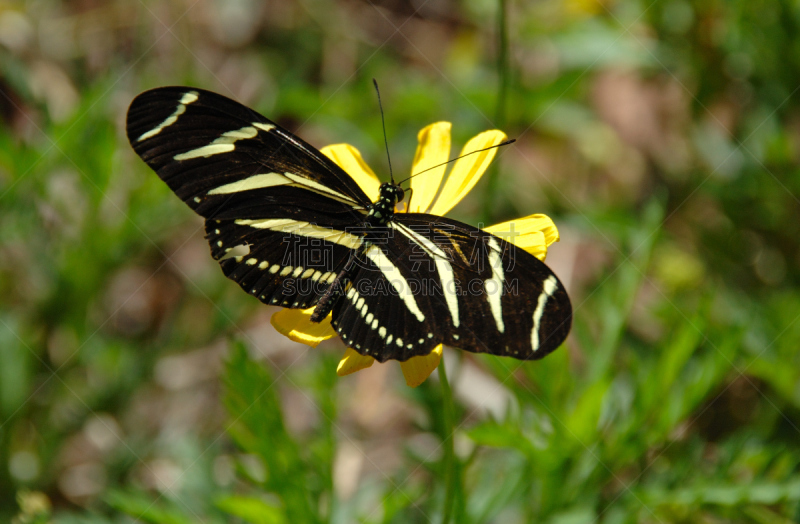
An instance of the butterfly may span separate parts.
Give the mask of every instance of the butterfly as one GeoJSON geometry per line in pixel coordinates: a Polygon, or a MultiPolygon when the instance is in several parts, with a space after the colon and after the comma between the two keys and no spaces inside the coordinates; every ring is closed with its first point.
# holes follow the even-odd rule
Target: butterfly
{"type": "Polygon", "coordinates": [[[381,184],[379,200],[372,202],[352,177],[317,149],[252,109],[216,93],[190,87],[165,87],[144,92],[133,99],[127,115],[127,134],[132,147],[182,201],[205,219],[205,230],[213,258],[218,261],[225,275],[265,304],[304,309],[315,307],[311,320],[318,323],[327,317],[347,347],[382,362],[391,359],[402,361],[429,353],[441,343],[469,351],[529,360],[541,358],[557,348],[569,333],[572,315],[570,300],[561,282],[544,263],[512,243],[474,227],[444,217],[421,213],[395,213],[395,206],[404,200],[406,191],[394,182],[381,184]]]}

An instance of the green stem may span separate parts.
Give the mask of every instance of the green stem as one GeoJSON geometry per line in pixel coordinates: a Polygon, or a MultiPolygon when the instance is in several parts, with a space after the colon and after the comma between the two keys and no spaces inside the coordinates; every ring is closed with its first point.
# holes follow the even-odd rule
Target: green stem
{"type": "Polygon", "coordinates": [[[443,416],[444,431],[443,436],[444,456],[443,465],[446,487],[443,513],[442,524],[449,524],[451,518],[456,486],[456,470],[454,446],[454,421],[452,392],[447,377],[445,369],[445,359],[442,358],[438,367],[439,373],[439,377],[442,388],[443,416]]]}
{"type": "Polygon", "coordinates": [[[510,80],[509,63],[509,48],[507,14],[507,0],[498,0],[498,7],[497,28],[498,38],[498,54],[497,58],[498,90],[495,119],[495,124],[499,127],[503,127],[506,122],[506,106],[510,80]]]}
{"type": "MultiPolygon", "coordinates": [[[[495,127],[502,130],[506,123],[506,115],[507,97],[510,83],[509,60],[509,48],[507,14],[507,0],[498,0],[497,24],[498,46],[497,62],[498,88],[495,111],[495,127]]],[[[487,186],[484,200],[483,215],[483,220],[488,223],[493,217],[493,210],[494,199],[497,189],[497,168],[492,166],[486,174],[487,186]]]]}

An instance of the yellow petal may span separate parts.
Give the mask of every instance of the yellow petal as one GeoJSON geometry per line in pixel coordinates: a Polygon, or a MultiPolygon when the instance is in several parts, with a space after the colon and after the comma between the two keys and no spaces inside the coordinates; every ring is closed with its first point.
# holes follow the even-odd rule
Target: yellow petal
{"type": "MultiPolygon", "coordinates": [[[[452,171],[448,177],[440,194],[431,210],[431,214],[444,215],[458,203],[472,188],[479,180],[495,156],[497,148],[467,156],[456,161],[452,171]]],[[[490,130],[482,133],[473,138],[464,146],[461,155],[499,144],[506,139],[506,135],[498,130],[490,130]]]]}
{"type": "Polygon", "coordinates": [[[311,322],[310,318],[315,308],[310,308],[305,310],[291,309],[284,309],[275,313],[271,318],[271,323],[278,332],[294,341],[315,347],[321,342],[337,335],[330,323],[330,315],[320,323],[311,322]]]}
{"type": "Polygon", "coordinates": [[[559,241],[559,234],[557,228],[553,222],[547,215],[539,214],[534,214],[526,217],[505,222],[483,228],[484,231],[491,233],[527,251],[541,260],[544,260],[547,252],[547,247],[553,243],[559,241]]]}
{"type": "Polygon", "coordinates": [[[605,9],[603,0],[566,0],[565,5],[567,12],[571,14],[584,16],[598,14],[605,9]]]}
{"type": "Polygon", "coordinates": [[[369,367],[376,361],[371,357],[362,355],[350,348],[347,348],[344,356],[340,361],[337,367],[337,376],[344,376],[369,367]]]}
{"type": "Polygon", "coordinates": [[[440,343],[432,352],[427,355],[413,357],[404,362],[400,362],[401,368],[407,384],[410,387],[416,387],[423,383],[428,377],[438,366],[442,357],[443,346],[440,343]]]}
{"type": "Polygon", "coordinates": [[[372,202],[378,201],[379,193],[380,181],[363,159],[359,151],[354,147],[348,144],[336,144],[321,148],[321,152],[342,168],[348,174],[354,179],[372,202]]]}
{"type": "Polygon", "coordinates": [[[412,166],[410,184],[414,194],[411,200],[410,212],[427,212],[438,191],[447,166],[443,165],[418,176],[413,176],[433,166],[445,162],[449,159],[451,140],[451,122],[438,122],[427,126],[418,133],[418,145],[412,166]]]}

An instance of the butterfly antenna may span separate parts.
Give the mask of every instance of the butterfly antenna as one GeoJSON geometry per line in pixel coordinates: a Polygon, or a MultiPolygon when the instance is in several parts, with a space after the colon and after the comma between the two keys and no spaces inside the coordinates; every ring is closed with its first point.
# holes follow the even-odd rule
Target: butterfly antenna
{"type": "Polygon", "coordinates": [[[510,139],[501,143],[491,146],[470,152],[447,161],[433,166],[426,169],[407,178],[397,183],[399,185],[415,177],[433,169],[437,168],[455,161],[470,155],[481,152],[511,144],[517,141],[515,139],[510,139]]]}
{"type": "Polygon", "coordinates": [[[375,78],[373,78],[373,83],[376,90],[380,111],[386,151],[390,174],[390,177],[392,185],[395,185],[393,175],[390,156],[389,153],[388,143],[385,125],[384,111],[383,113],[381,98],[379,89],[378,84],[375,78]]]}

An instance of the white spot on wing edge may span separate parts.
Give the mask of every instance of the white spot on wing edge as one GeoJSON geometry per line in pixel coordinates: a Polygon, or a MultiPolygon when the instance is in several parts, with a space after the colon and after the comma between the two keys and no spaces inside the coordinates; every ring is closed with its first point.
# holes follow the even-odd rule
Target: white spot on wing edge
{"type": "Polygon", "coordinates": [[[394,265],[377,245],[372,245],[366,250],[365,254],[381,272],[402,299],[409,311],[416,317],[419,322],[424,322],[425,316],[418,307],[415,298],[407,281],[398,268],[394,265]]]}
{"type": "Polygon", "coordinates": [[[531,334],[531,347],[534,352],[538,350],[539,344],[539,335],[538,333],[541,321],[547,301],[557,288],[557,280],[554,275],[550,275],[543,283],[543,292],[539,295],[537,305],[533,315],[533,326],[531,334]]]}
{"type": "Polygon", "coordinates": [[[179,102],[183,105],[187,105],[194,102],[198,100],[199,93],[196,91],[190,91],[183,95],[183,96],[179,102]]]}

